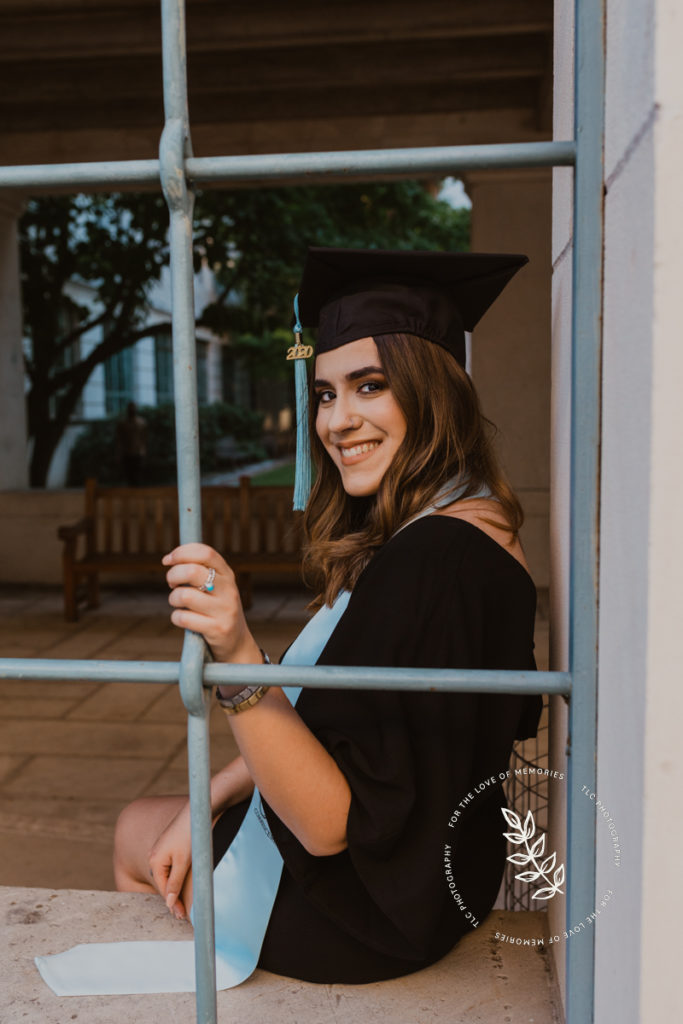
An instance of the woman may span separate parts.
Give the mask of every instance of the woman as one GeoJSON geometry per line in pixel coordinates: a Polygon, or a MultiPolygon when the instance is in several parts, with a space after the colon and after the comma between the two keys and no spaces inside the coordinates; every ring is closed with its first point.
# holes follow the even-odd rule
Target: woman
{"type": "MultiPolygon", "coordinates": [[[[300,294],[303,323],[319,327],[309,417],[317,477],[305,514],[306,572],[316,583],[320,613],[309,626],[331,615],[316,663],[334,665],[532,669],[535,593],[518,536],[522,510],[499,470],[473,386],[465,370],[465,336],[526,258],[462,254],[310,250],[300,294]]],[[[294,706],[280,688],[222,688],[219,693],[241,754],[212,780],[215,860],[219,861],[240,828],[254,784],[260,792],[268,828],[285,863],[257,963],[277,973],[319,982],[368,982],[410,973],[439,959],[491,909],[499,888],[505,857],[501,787],[494,777],[506,769],[513,740],[535,734],[541,699],[513,695],[308,689],[294,706]],[[471,799],[474,788],[487,779],[484,795],[471,799]],[[448,875],[444,873],[444,844],[448,844],[448,875]]],[[[139,799],[122,813],[117,829],[115,865],[118,888],[160,892],[175,915],[184,917],[192,901],[189,807],[185,797],[139,799]]],[[[165,556],[173,624],[202,634],[217,661],[258,664],[265,659],[246,623],[232,571],[217,551],[190,543],[165,556]]]]}

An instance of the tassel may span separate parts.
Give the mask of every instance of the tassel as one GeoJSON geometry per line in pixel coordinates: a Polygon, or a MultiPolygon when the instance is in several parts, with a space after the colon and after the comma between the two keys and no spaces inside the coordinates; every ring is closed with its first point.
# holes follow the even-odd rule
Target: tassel
{"type": "Polygon", "coordinates": [[[294,500],[293,505],[294,510],[304,510],[309,498],[311,486],[311,460],[308,417],[308,386],[306,370],[306,360],[313,352],[312,346],[304,346],[301,341],[302,326],[299,321],[298,294],[294,299],[295,324],[293,329],[297,343],[288,350],[287,359],[295,361],[296,428],[297,428],[294,500]]]}

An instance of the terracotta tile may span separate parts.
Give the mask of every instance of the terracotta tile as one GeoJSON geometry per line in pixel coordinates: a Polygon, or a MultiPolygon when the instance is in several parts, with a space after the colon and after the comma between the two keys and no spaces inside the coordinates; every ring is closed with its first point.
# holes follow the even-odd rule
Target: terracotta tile
{"type": "Polygon", "coordinates": [[[0,723],[0,749],[7,753],[97,756],[110,756],[113,760],[133,756],[151,760],[171,756],[184,738],[185,732],[182,727],[170,724],[137,723],[133,726],[127,723],[80,722],[76,721],[30,721],[15,719],[0,723]]]}
{"type": "Polygon", "coordinates": [[[85,720],[120,721],[137,719],[149,708],[166,689],[164,684],[132,683],[111,683],[102,685],[96,693],[74,707],[67,717],[71,720],[85,720]]]}
{"type": "MultiPolygon", "coordinates": [[[[0,680],[0,700],[11,699],[16,699],[17,695],[39,699],[45,697],[49,699],[84,699],[95,690],[100,684],[89,682],[73,682],[68,680],[50,681],[39,681],[24,680],[16,681],[0,680]],[[54,688],[54,694],[50,691],[54,688]]],[[[0,704],[0,714],[2,710],[2,704],[0,704]]]]}
{"type": "Polygon", "coordinates": [[[13,756],[4,754],[0,754],[0,784],[11,775],[27,758],[18,755],[13,756]]]}
{"type": "Polygon", "coordinates": [[[45,836],[35,835],[21,836],[0,834],[0,879],[3,885],[106,890],[115,888],[114,884],[110,844],[92,843],[72,839],[51,837],[47,843],[45,836]]]}
{"type": "Polygon", "coordinates": [[[165,692],[142,714],[142,720],[162,723],[169,722],[185,725],[187,718],[187,713],[181,699],[177,685],[170,685],[163,688],[165,692]]]}
{"type": "MultiPolygon", "coordinates": [[[[49,696],[38,697],[37,695],[30,697],[18,696],[14,698],[8,698],[3,700],[0,706],[0,714],[2,718],[57,719],[64,717],[69,710],[79,703],[73,699],[59,699],[57,690],[55,689],[55,697],[49,696]]],[[[17,692],[22,684],[18,683],[17,692]]]]}
{"type": "MultiPolygon", "coordinates": [[[[102,757],[36,756],[2,789],[10,796],[39,795],[48,787],[51,794],[58,799],[73,798],[75,811],[80,800],[112,799],[127,802],[137,797],[151,781],[163,765],[163,761],[133,758],[118,758],[114,760],[102,757]]],[[[71,817],[78,818],[78,813],[72,813],[71,817]]]]}
{"type": "MultiPolygon", "coordinates": [[[[37,825],[44,819],[57,820],[65,823],[67,829],[85,829],[91,825],[113,827],[122,808],[122,803],[129,802],[129,798],[117,794],[112,797],[83,798],[77,789],[63,797],[46,791],[48,786],[44,786],[38,792],[11,794],[3,790],[0,799],[0,820],[18,821],[25,818],[37,825]]],[[[152,779],[157,769],[150,768],[152,779]]]]}
{"type": "Polygon", "coordinates": [[[140,795],[144,796],[189,795],[189,785],[187,769],[175,768],[167,770],[149,785],[140,795]]]}

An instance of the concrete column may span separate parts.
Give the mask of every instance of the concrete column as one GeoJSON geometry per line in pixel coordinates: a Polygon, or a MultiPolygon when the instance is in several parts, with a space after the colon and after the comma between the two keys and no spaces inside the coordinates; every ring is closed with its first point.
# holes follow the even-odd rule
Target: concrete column
{"type": "Polygon", "coordinates": [[[472,202],[472,251],[525,253],[530,259],[475,330],[472,345],[472,374],[486,415],[499,427],[498,449],[509,478],[524,507],[526,520],[521,537],[537,587],[549,586],[548,525],[549,482],[551,215],[551,176],[548,170],[480,173],[467,175],[466,186],[472,202]]]}
{"type": "Polygon", "coordinates": [[[24,365],[22,347],[22,320],[18,249],[17,220],[22,208],[16,203],[0,197],[0,490],[19,489],[28,487],[26,406],[24,394],[24,365]]]}

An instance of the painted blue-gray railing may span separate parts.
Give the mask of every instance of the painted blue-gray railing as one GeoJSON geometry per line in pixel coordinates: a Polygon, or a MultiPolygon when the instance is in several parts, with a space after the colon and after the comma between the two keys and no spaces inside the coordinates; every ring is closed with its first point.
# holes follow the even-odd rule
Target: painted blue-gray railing
{"type": "MultiPolygon", "coordinates": [[[[188,108],[186,64],[185,7],[183,0],[163,0],[162,5],[162,56],[165,123],[160,142],[159,167],[161,184],[169,209],[173,355],[180,542],[201,542],[201,499],[194,293],[193,246],[192,242],[194,197],[185,174],[185,160],[192,156],[188,108]]],[[[209,734],[210,695],[203,686],[203,667],[206,651],[202,637],[186,630],[180,664],[179,679],[180,693],[188,713],[188,752],[193,874],[199,881],[192,890],[195,931],[196,1017],[198,1024],[215,1024],[217,1014],[212,869],[209,734]]]]}
{"type": "MultiPolygon", "coordinates": [[[[188,633],[180,663],[78,661],[41,659],[0,659],[0,678],[57,680],[66,678],[106,681],[179,682],[188,715],[197,977],[197,1022],[216,1023],[211,874],[207,688],[219,682],[260,681],[273,685],[340,686],[491,692],[560,693],[570,697],[567,892],[567,925],[582,919],[593,906],[595,893],[595,821],[592,803],[575,798],[576,783],[595,788],[596,705],[598,448],[601,315],[603,50],[604,0],[576,0],[575,74],[576,141],[501,145],[232,157],[192,158],[186,102],[184,0],[162,0],[165,123],[158,160],[11,167],[0,169],[0,188],[39,191],[68,187],[146,186],[160,180],[169,206],[173,297],[173,334],[181,541],[199,540],[201,525],[191,252],[192,196],[187,183],[245,183],[338,177],[348,178],[430,173],[455,173],[471,169],[575,165],[573,306],[570,672],[538,673],[440,670],[315,668],[204,665],[202,642],[188,633]]],[[[593,938],[589,928],[578,942],[567,942],[567,1024],[589,1024],[593,1019],[593,938]]]]}
{"type": "MultiPolygon", "coordinates": [[[[209,689],[217,685],[260,684],[267,686],[301,686],[313,688],[361,688],[427,691],[560,694],[568,697],[571,693],[571,677],[569,672],[533,672],[497,670],[429,669],[328,666],[324,668],[277,665],[241,665],[210,663],[203,666],[203,685],[209,689]]],[[[180,666],[174,662],[27,659],[0,659],[0,679],[59,681],[120,682],[133,680],[143,683],[178,683],[180,666]]]]}
{"type": "MultiPolygon", "coordinates": [[[[198,184],[253,184],[305,178],[320,180],[330,177],[349,179],[379,176],[422,174],[454,174],[465,170],[574,165],[575,143],[569,140],[522,143],[346,151],[205,157],[188,157],[185,162],[187,179],[198,184]]],[[[0,168],[0,188],[30,190],[34,193],[61,189],[159,185],[159,167],[156,160],[133,160],[113,162],[7,166],[0,168]]]]}
{"type": "MultiPolygon", "coordinates": [[[[572,338],[570,589],[569,667],[572,678],[572,697],[569,710],[567,836],[567,871],[566,926],[575,927],[596,908],[595,877],[596,817],[589,801],[581,798],[581,785],[595,793],[597,742],[598,549],[600,404],[602,315],[604,82],[604,0],[576,0],[574,109],[576,150],[574,186],[572,338]]],[[[566,958],[567,982],[566,1024],[592,1024],[594,1018],[595,928],[587,928],[580,939],[567,941],[566,958]]]]}

